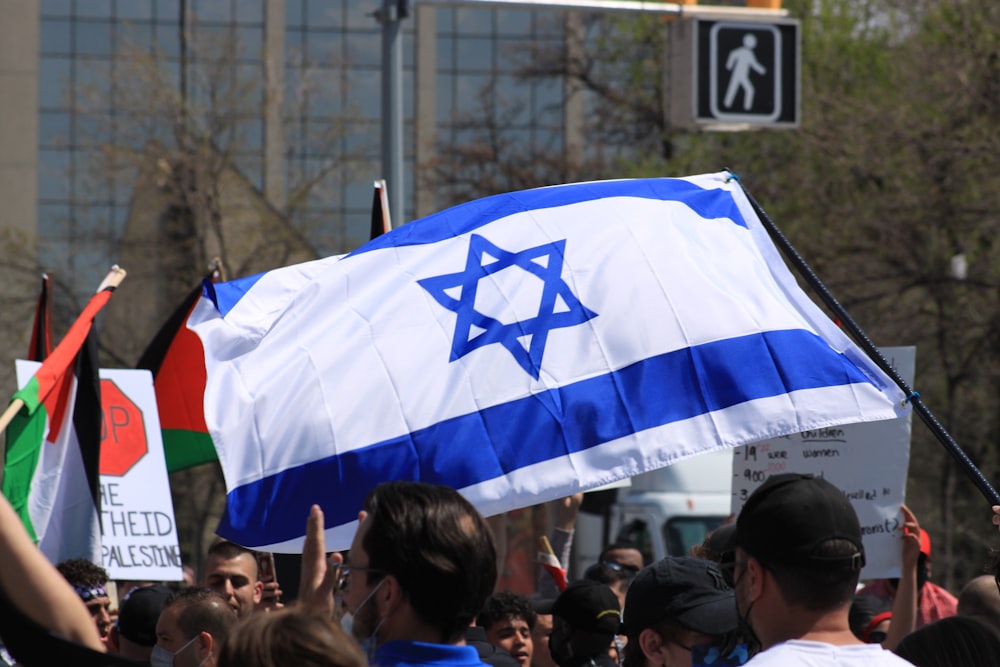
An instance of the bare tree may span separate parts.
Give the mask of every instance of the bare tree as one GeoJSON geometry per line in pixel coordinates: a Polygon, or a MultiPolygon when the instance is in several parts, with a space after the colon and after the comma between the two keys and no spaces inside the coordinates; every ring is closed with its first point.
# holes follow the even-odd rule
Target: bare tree
{"type": "MultiPolygon", "coordinates": [[[[286,175],[283,200],[269,199],[264,190],[263,109],[266,103],[261,53],[250,53],[231,35],[223,39],[217,31],[206,37],[195,24],[183,32],[180,60],[136,42],[126,44],[104,70],[91,77],[101,85],[76,90],[75,114],[88,135],[82,143],[94,147],[85,154],[85,193],[128,192],[125,226],[106,233],[85,229],[76,234],[110,254],[129,271],[129,278],[102,315],[102,354],[106,365],[132,366],[163,321],[204,274],[214,258],[220,258],[225,276],[235,278],[318,257],[322,252],[352,249],[356,241],[318,226],[331,224],[326,212],[334,208],[350,164],[364,164],[342,149],[344,133],[352,120],[353,106],[345,113],[320,113],[331,98],[348,94],[329,67],[319,67],[292,53],[282,91],[285,146],[278,172],[286,175]]],[[[224,504],[224,489],[217,465],[175,473],[171,481],[182,547],[198,563],[224,504]]],[[[65,274],[69,302],[62,312],[77,312],[88,277],[65,274]]],[[[73,252],[85,252],[82,243],[73,252]]]]}

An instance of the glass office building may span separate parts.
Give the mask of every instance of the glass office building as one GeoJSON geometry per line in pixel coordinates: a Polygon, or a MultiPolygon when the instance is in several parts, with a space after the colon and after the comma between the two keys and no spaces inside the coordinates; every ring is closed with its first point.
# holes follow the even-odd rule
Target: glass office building
{"type": "MultiPolygon", "coordinates": [[[[322,255],[350,250],[368,238],[373,179],[380,177],[381,27],[372,14],[379,6],[374,0],[41,0],[37,4],[38,55],[37,230],[42,263],[90,273],[118,258],[139,178],[134,169],[113,169],[108,153],[140,152],[151,145],[176,146],[180,115],[189,114],[199,131],[207,132],[230,166],[322,255]],[[162,98],[170,101],[158,110],[151,101],[162,98]]],[[[558,11],[417,6],[403,22],[403,82],[405,213],[393,217],[411,219],[441,207],[416,175],[418,161],[431,159],[439,142],[467,141],[469,129],[455,120],[505,109],[518,138],[560,150],[564,123],[561,86],[520,80],[515,74],[526,42],[562,43],[563,31],[558,11]],[[481,92],[493,83],[498,94],[484,104],[481,92]]]]}

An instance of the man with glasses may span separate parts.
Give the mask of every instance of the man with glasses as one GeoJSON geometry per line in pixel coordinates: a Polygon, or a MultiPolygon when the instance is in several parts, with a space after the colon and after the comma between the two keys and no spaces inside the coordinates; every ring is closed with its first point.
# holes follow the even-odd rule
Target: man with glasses
{"type": "MultiPolygon", "coordinates": [[[[382,483],[371,492],[359,517],[359,525],[339,579],[352,633],[367,651],[371,664],[377,667],[484,667],[475,649],[464,645],[465,632],[493,590],[497,576],[496,548],[485,520],[473,506],[452,488],[417,482],[400,481],[382,483]]],[[[322,511],[313,507],[303,554],[303,589],[299,596],[308,606],[332,609],[332,571],[327,571],[323,556],[322,511]]]]}
{"type": "Polygon", "coordinates": [[[835,485],[811,475],[785,474],[772,476],[749,497],[738,518],[731,546],[736,549],[733,570],[737,610],[744,629],[758,638],[762,651],[747,663],[748,667],[763,667],[807,664],[813,667],[877,667],[906,666],[907,662],[874,644],[865,644],[855,637],[849,625],[849,610],[865,558],[859,521],[851,503],[835,485]]]}
{"type": "Polygon", "coordinates": [[[747,660],[746,648],[735,641],[738,621],[733,591],[725,582],[717,563],[692,557],[667,557],[641,570],[633,582],[626,597],[622,626],[628,640],[625,649],[625,664],[629,667],[692,667],[692,651],[704,657],[705,664],[721,665],[741,664],[747,660]]]}
{"type": "Polygon", "coordinates": [[[644,556],[634,543],[620,540],[605,547],[598,559],[598,563],[614,563],[619,565],[632,571],[634,576],[645,564],[644,556]]]}

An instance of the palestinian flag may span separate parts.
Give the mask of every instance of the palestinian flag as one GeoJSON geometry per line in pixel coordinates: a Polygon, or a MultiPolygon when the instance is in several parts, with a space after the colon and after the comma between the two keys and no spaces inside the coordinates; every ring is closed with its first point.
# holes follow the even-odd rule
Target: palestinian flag
{"type": "Polygon", "coordinates": [[[27,360],[43,362],[52,351],[51,338],[51,329],[49,299],[49,286],[50,280],[48,274],[43,274],[41,288],[37,304],[27,360]]]}
{"type": "Polygon", "coordinates": [[[59,344],[14,398],[24,404],[9,426],[2,490],[45,555],[54,563],[70,558],[84,558],[101,563],[99,476],[101,430],[101,412],[96,333],[92,328],[93,319],[109,299],[115,283],[102,285],[59,344]]]}
{"type": "Polygon", "coordinates": [[[203,292],[200,284],[189,293],[183,302],[161,328],[139,359],[137,368],[150,370],[153,375],[167,468],[170,473],[217,460],[217,454],[205,421],[203,403],[206,375],[203,348],[199,337],[186,327],[186,320],[203,292]]]}

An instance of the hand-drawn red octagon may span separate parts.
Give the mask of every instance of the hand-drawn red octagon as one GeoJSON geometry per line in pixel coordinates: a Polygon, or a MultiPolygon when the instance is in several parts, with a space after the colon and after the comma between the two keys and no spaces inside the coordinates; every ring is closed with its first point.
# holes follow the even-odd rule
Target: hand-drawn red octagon
{"type": "Polygon", "coordinates": [[[101,475],[122,476],[136,464],[148,451],[148,446],[142,412],[111,380],[101,379],[102,425],[100,467],[101,475]]]}

